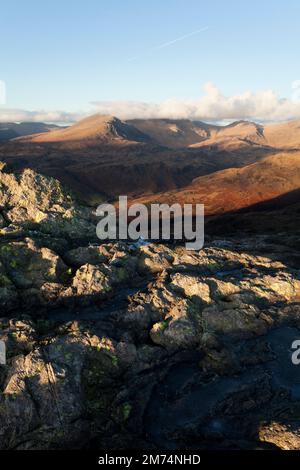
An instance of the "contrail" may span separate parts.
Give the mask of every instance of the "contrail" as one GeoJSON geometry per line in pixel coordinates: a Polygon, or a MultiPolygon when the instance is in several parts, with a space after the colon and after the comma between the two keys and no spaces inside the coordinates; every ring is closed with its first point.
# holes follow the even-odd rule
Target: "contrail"
{"type": "Polygon", "coordinates": [[[210,28],[206,27],[201,29],[200,29],[184,35],[168,42],[162,44],[158,46],[152,48],[151,50],[157,50],[162,49],[166,47],[168,47],[189,37],[199,34],[199,33],[207,31],[210,28]]]}
{"type": "MultiPolygon", "coordinates": [[[[200,29],[184,35],[172,40],[153,47],[146,52],[150,52],[163,49],[172,45],[176,43],[186,39],[190,37],[206,31],[210,28],[209,27],[205,27],[200,29]]],[[[142,56],[140,55],[138,56],[133,57],[129,59],[127,60],[129,61],[133,61],[142,56]]]]}

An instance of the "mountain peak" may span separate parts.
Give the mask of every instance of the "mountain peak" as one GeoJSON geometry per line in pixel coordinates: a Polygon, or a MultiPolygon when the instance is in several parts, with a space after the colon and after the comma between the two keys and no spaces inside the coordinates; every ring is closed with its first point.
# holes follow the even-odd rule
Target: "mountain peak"
{"type": "Polygon", "coordinates": [[[89,116],[67,128],[59,129],[46,134],[44,133],[27,137],[23,140],[39,143],[62,143],[80,145],[90,144],[95,145],[99,143],[107,144],[112,143],[119,143],[146,142],[150,140],[149,137],[129,124],[122,121],[114,116],[108,115],[94,114],[96,115],[89,116]]]}
{"type": "Polygon", "coordinates": [[[118,121],[120,122],[120,120],[116,117],[112,115],[103,115],[99,113],[97,113],[82,119],[74,124],[72,127],[80,127],[87,126],[92,127],[90,126],[102,125],[106,123],[110,123],[118,121]]]}

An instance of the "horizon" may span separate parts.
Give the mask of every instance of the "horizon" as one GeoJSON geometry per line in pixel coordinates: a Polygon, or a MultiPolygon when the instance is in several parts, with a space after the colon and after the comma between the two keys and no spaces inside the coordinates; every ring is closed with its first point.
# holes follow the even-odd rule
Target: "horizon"
{"type": "Polygon", "coordinates": [[[99,116],[100,117],[115,118],[123,122],[135,120],[140,121],[146,120],[153,121],[172,121],[176,122],[183,121],[187,121],[195,123],[200,123],[213,126],[222,127],[230,126],[234,124],[245,123],[250,123],[263,126],[266,126],[274,124],[285,124],[300,121],[300,117],[297,119],[293,119],[261,121],[257,120],[249,119],[216,120],[208,121],[210,120],[205,120],[186,118],[155,117],[151,118],[139,118],[139,117],[127,119],[123,119],[115,115],[102,113],[97,112],[97,113],[86,114],[78,117],[79,119],[68,122],[53,121],[41,120],[42,121],[34,120],[21,120],[1,121],[1,114],[0,117],[0,126],[4,124],[13,124],[17,125],[24,124],[35,124],[42,123],[48,125],[55,125],[59,127],[69,127],[78,123],[88,118],[93,117],[99,116]]]}
{"type": "Polygon", "coordinates": [[[283,5],[281,1],[262,4],[257,0],[243,6],[236,0],[224,3],[217,0],[208,5],[195,0],[186,2],[167,0],[162,4],[157,0],[147,4],[131,0],[126,3],[116,0],[108,4],[91,0],[84,3],[67,0],[62,4],[56,0],[41,8],[36,0],[28,0],[25,5],[13,1],[1,7],[2,23],[0,38],[7,46],[1,50],[0,93],[0,122],[44,122],[61,123],[74,122],[87,115],[98,113],[115,115],[122,119],[147,118],[191,119],[207,122],[246,120],[265,122],[287,121],[300,119],[300,71],[297,59],[300,36],[298,25],[300,6],[296,0],[290,0],[283,5]],[[14,41],[6,41],[13,34],[14,41]]]}

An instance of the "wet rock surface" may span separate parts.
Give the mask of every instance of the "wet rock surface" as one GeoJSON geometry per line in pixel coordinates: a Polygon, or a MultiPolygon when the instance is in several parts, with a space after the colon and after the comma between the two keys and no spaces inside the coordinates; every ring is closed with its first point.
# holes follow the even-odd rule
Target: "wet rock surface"
{"type": "Polygon", "coordinates": [[[300,296],[298,236],[277,236],[233,237],[226,240],[211,238],[201,251],[188,251],[182,246],[155,244],[143,245],[121,242],[100,244],[95,238],[95,220],[91,209],[81,206],[53,180],[25,170],[20,176],[0,172],[1,225],[0,238],[0,339],[6,342],[8,364],[0,366],[0,449],[85,448],[160,448],[300,449],[300,367],[292,363],[292,342],[300,338],[300,296]]]}

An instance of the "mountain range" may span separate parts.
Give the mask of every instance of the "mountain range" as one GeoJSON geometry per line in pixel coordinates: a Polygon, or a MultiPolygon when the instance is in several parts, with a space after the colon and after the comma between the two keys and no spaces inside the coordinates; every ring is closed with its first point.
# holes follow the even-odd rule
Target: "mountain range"
{"type": "Polygon", "coordinates": [[[246,121],[239,121],[223,126],[188,120],[154,119],[139,119],[123,121],[113,116],[93,115],[69,127],[62,128],[39,123],[8,125],[2,124],[2,128],[18,129],[19,137],[13,136],[0,145],[0,157],[11,169],[19,171],[28,167],[48,176],[54,176],[91,204],[106,200],[114,200],[119,194],[128,194],[132,201],[147,202],[197,202],[205,204],[207,215],[218,215],[247,209],[257,204],[275,199],[300,188],[300,121],[295,121],[279,124],[264,125],[246,121]]]}
{"type": "Polygon", "coordinates": [[[292,121],[285,123],[263,125],[248,121],[236,121],[227,125],[218,125],[185,119],[138,119],[123,121],[113,116],[97,114],[86,118],[68,127],[61,128],[57,126],[40,123],[23,123],[15,124],[9,123],[0,125],[0,138],[5,141],[18,137],[29,142],[42,143],[52,143],[68,145],[77,143],[83,145],[95,145],[111,143],[118,144],[123,144],[135,142],[144,143],[150,143],[174,149],[209,147],[228,149],[233,149],[244,146],[251,146],[279,148],[300,148],[300,121],[292,121]],[[5,135],[4,130],[12,132],[5,135]]]}

